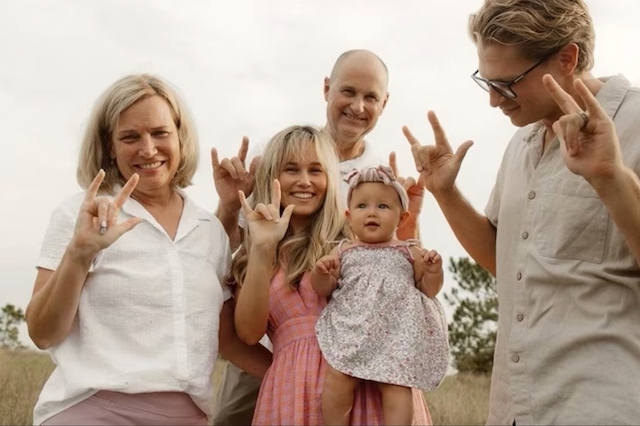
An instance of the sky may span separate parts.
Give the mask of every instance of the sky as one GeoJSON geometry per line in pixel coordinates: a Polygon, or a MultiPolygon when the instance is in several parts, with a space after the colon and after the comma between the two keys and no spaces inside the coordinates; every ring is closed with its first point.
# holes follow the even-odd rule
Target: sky
{"type": "MultiPolygon", "coordinates": [[[[52,210],[65,198],[81,190],[74,177],[80,140],[94,101],[105,88],[123,75],[146,72],[160,75],[179,89],[195,117],[200,137],[201,157],[194,183],[187,191],[199,205],[213,211],[218,203],[212,180],[209,151],[216,146],[222,158],[235,155],[244,134],[255,144],[264,143],[278,131],[292,124],[324,125],[325,113],[322,84],[339,53],[356,48],[371,49],[383,59],[390,70],[390,100],[374,131],[366,138],[383,159],[393,150],[397,153],[401,175],[416,175],[409,147],[400,129],[406,124],[424,144],[434,141],[425,113],[435,110],[454,147],[471,138],[475,143],[464,160],[457,184],[475,207],[482,211],[491,190],[504,148],[515,129],[506,117],[488,105],[488,96],[469,77],[477,67],[477,53],[466,32],[468,15],[479,8],[483,0],[278,0],[178,1],[163,0],[1,0],[0,5],[0,127],[3,136],[0,175],[2,202],[0,206],[0,307],[8,303],[26,308],[36,274],[35,265],[52,210]]],[[[640,86],[640,58],[638,54],[640,0],[587,0],[596,28],[595,76],[623,74],[636,86],[640,86]]],[[[427,194],[420,219],[421,236],[425,245],[439,251],[445,259],[466,256],[432,198],[427,194]]],[[[446,273],[444,293],[455,284],[450,273],[446,273]]],[[[29,344],[24,326],[20,337],[29,344]]],[[[443,302],[449,315],[452,309],[443,302]]]]}

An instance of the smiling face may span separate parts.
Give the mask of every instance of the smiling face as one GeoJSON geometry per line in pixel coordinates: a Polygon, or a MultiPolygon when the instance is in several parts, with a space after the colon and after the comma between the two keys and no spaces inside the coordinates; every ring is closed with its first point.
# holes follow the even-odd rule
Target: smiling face
{"type": "Polygon", "coordinates": [[[327,175],[318,157],[314,143],[309,141],[296,158],[290,158],[284,164],[278,178],[281,189],[281,204],[283,208],[290,205],[295,205],[290,223],[294,229],[305,226],[310,222],[314,214],[322,207],[327,189],[327,175]]]}
{"type": "Polygon", "coordinates": [[[375,126],[379,117],[383,111],[388,98],[387,87],[387,72],[380,60],[368,52],[356,52],[347,57],[337,64],[331,78],[325,79],[324,88],[325,99],[327,103],[326,113],[327,117],[327,128],[335,143],[343,160],[354,158],[361,154],[364,138],[375,126]]]}
{"type": "Polygon", "coordinates": [[[139,173],[140,179],[135,192],[143,193],[148,196],[163,195],[171,191],[171,183],[180,164],[180,143],[177,128],[169,104],[162,98],[158,96],[151,96],[136,102],[121,113],[116,127],[113,132],[111,150],[111,158],[115,161],[122,176],[127,180],[135,173],[139,173]]]}
{"type": "Polygon", "coordinates": [[[388,242],[394,238],[398,225],[408,217],[409,213],[403,210],[400,198],[396,190],[392,187],[380,182],[363,182],[353,189],[347,212],[347,219],[354,233],[360,241],[372,244],[388,242]]]}

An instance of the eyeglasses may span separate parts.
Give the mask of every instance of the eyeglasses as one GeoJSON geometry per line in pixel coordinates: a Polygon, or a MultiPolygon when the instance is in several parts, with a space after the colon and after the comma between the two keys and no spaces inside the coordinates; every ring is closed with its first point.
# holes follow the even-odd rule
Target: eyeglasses
{"type": "Polygon", "coordinates": [[[502,96],[511,99],[518,97],[511,87],[522,80],[526,75],[539,66],[548,59],[556,52],[550,54],[545,56],[539,61],[525,71],[514,79],[510,81],[490,80],[485,79],[477,75],[480,70],[476,70],[470,77],[483,89],[489,93],[491,87],[502,96]]]}

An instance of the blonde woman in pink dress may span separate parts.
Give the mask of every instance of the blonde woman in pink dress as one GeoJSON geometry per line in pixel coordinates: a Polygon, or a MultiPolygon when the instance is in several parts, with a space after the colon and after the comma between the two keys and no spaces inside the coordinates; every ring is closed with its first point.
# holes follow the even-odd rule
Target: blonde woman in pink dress
{"type": "MultiPolygon", "coordinates": [[[[267,145],[256,173],[255,184],[250,203],[240,191],[241,206],[247,223],[243,242],[232,264],[233,279],[238,285],[236,291],[235,324],[239,337],[249,344],[256,344],[266,331],[274,345],[273,362],[263,379],[252,424],[266,425],[287,424],[294,425],[325,425],[321,408],[321,396],[326,367],[316,339],[315,324],[326,304],[326,298],[321,297],[311,288],[310,273],[317,259],[329,253],[332,247],[331,242],[345,237],[345,219],[338,202],[338,161],[332,141],[316,129],[308,126],[292,126],[275,135],[267,145]]],[[[373,425],[382,423],[381,395],[374,384],[365,383],[356,388],[351,423],[373,425]]],[[[424,400],[420,397],[415,404],[414,424],[430,424],[424,400]]]]}
{"type": "Polygon", "coordinates": [[[356,239],[343,241],[329,254],[318,260],[311,276],[312,287],[321,297],[332,297],[316,324],[317,338],[324,357],[328,363],[322,399],[322,406],[325,423],[329,425],[349,425],[355,390],[362,381],[375,382],[381,391],[384,424],[410,424],[413,414],[412,387],[430,392],[440,384],[447,369],[449,358],[446,322],[443,309],[435,297],[443,285],[442,258],[435,250],[421,249],[417,240],[401,241],[395,237],[399,225],[408,218],[408,196],[389,167],[379,166],[355,171],[346,178],[349,183],[347,219],[356,239]]]}

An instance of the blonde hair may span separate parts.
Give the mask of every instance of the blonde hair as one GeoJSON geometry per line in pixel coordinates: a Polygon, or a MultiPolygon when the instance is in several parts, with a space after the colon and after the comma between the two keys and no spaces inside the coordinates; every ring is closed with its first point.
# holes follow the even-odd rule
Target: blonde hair
{"type": "Polygon", "coordinates": [[[592,70],[594,62],[595,33],[592,20],[584,0],[485,0],[484,5],[474,14],[470,15],[468,27],[469,35],[476,44],[487,44],[496,43],[504,45],[514,45],[519,47],[524,57],[538,60],[561,49],[572,42],[579,46],[579,53],[576,71],[581,72],[592,70]]]}
{"type": "MultiPolygon", "coordinates": [[[[329,242],[342,238],[345,234],[345,217],[339,206],[337,177],[339,176],[338,159],[334,144],[325,133],[311,126],[291,126],[277,133],[269,142],[264,152],[255,177],[256,182],[250,203],[253,208],[259,203],[270,204],[273,180],[278,178],[289,160],[302,158],[304,150],[309,144],[313,144],[318,157],[327,179],[327,188],[322,206],[312,217],[308,226],[294,234],[290,227],[276,249],[277,255],[272,274],[280,267],[284,270],[287,284],[296,289],[304,273],[311,270],[319,258],[329,253],[331,249],[329,242]]],[[[238,283],[242,283],[246,274],[248,259],[250,255],[251,236],[246,228],[242,245],[233,260],[231,268],[232,280],[238,283]]]]}
{"type": "Polygon", "coordinates": [[[106,173],[101,189],[113,195],[115,185],[126,183],[115,162],[111,158],[112,138],[122,112],[137,102],[153,96],[158,96],[165,100],[169,106],[177,129],[180,145],[180,163],[176,173],[171,182],[171,186],[183,188],[190,185],[198,165],[199,149],[197,132],[193,119],[184,102],[173,87],[167,82],[156,76],[145,74],[126,76],[118,80],[105,90],[94,104],[92,111],[81,145],[76,175],[78,183],[86,190],[100,169],[104,169],[106,173]]]}

